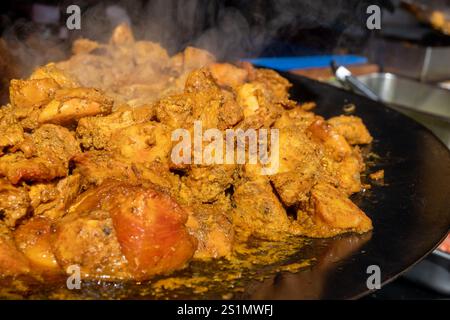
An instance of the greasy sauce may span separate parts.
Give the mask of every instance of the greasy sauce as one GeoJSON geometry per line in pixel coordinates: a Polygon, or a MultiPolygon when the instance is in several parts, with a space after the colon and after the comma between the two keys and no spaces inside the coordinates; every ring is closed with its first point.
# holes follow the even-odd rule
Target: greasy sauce
{"type": "Polygon", "coordinates": [[[301,256],[302,249],[309,245],[310,240],[300,237],[289,237],[283,240],[273,241],[265,241],[253,239],[245,242],[238,242],[235,246],[235,254],[228,259],[205,261],[192,261],[186,269],[174,273],[169,276],[159,276],[150,281],[140,283],[128,282],[82,281],[80,290],[69,290],[66,286],[66,278],[61,277],[32,280],[26,278],[9,280],[0,280],[0,297],[8,299],[108,299],[143,298],[160,299],[195,298],[201,299],[206,297],[211,298],[232,299],[236,293],[243,292],[246,287],[253,282],[266,280],[280,272],[297,272],[313,264],[315,260],[310,258],[306,259],[301,256]]]}

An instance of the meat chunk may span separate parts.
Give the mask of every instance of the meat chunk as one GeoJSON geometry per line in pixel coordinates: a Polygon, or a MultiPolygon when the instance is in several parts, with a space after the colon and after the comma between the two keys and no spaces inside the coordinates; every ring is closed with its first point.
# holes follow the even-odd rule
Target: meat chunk
{"type": "Polygon", "coordinates": [[[338,133],[324,119],[318,119],[311,123],[311,124],[307,129],[314,139],[319,142],[323,144],[328,152],[334,160],[339,161],[348,156],[352,153],[352,148],[343,136],[338,133]]]}
{"type": "Polygon", "coordinates": [[[111,112],[113,104],[112,100],[106,97],[98,90],[90,88],[76,88],[72,89],[61,89],[56,91],[53,100],[44,106],[40,112],[37,120],[41,124],[46,123],[50,123],[62,125],[70,125],[84,117],[93,116],[100,114],[105,115],[111,112]]]}
{"type": "Polygon", "coordinates": [[[19,80],[11,80],[10,87],[10,98],[11,104],[15,107],[15,111],[19,118],[28,114],[32,110],[40,107],[49,102],[53,97],[57,89],[60,89],[60,85],[52,78],[43,78],[41,79],[19,80]]]}
{"type": "Polygon", "coordinates": [[[78,155],[73,159],[76,166],[73,174],[80,174],[81,178],[81,183],[83,187],[97,186],[109,179],[114,179],[133,183],[146,182],[150,182],[171,195],[177,197],[180,186],[180,182],[178,176],[169,171],[169,165],[155,162],[151,163],[136,163],[131,159],[119,159],[109,152],[99,151],[91,151],[78,155]]]}
{"type": "Polygon", "coordinates": [[[279,167],[277,173],[269,177],[282,201],[287,206],[291,206],[307,200],[309,197],[309,193],[311,188],[321,176],[322,172],[322,165],[323,151],[320,145],[311,140],[300,126],[293,125],[293,126],[281,128],[279,134],[279,167]]]}
{"type": "Polygon", "coordinates": [[[16,225],[17,221],[26,216],[29,211],[30,201],[28,194],[26,189],[22,187],[16,187],[12,185],[9,181],[0,178],[0,220],[7,226],[12,228],[16,225]]]}
{"type": "Polygon", "coordinates": [[[27,274],[31,271],[31,267],[28,260],[23,253],[18,250],[15,244],[14,239],[9,230],[6,226],[0,223],[0,277],[9,276],[15,276],[23,274],[27,274]]]}
{"type": "Polygon", "coordinates": [[[214,165],[208,166],[194,165],[190,167],[185,176],[182,177],[183,191],[184,189],[188,203],[194,202],[207,203],[214,202],[224,194],[225,190],[231,186],[238,172],[238,167],[233,164],[224,164],[222,165],[214,165]]]}
{"type": "Polygon", "coordinates": [[[327,237],[346,232],[364,233],[372,229],[372,222],[359,208],[348,199],[346,195],[331,185],[323,183],[318,183],[312,190],[310,207],[306,209],[306,212],[298,212],[298,218],[302,225],[302,233],[308,236],[315,237],[327,237]]]}
{"type": "Polygon", "coordinates": [[[210,204],[197,204],[192,207],[192,212],[189,216],[187,223],[188,231],[198,240],[198,246],[194,256],[195,259],[206,259],[225,257],[231,257],[233,251],[234,235],[234,231],[231,219],[231,204],[228,198],[223,197],[217,202],[210,204]]]}
{"type": "Polygon", "coordinates": [[[12,107],[10,106],[0,107],[0,156],[2,155],[5,148],[13,147],[17,145],[22,142],[24,138],[24,134],[22,126],[18,122],[16,118],[13,114],[12,107]]]}
{"type": "Polygon", "coordinates": [[[81,275],[86,278],[96,279],[113,280],[127,279],[132,277],[128,269],[128,263],[121,250],[116,234],[111,217],[107,211],[96,208],[97,203],[93,203],[82,211],[75,211],[62,218],[55,226],[55,233],[53,239],[52,246],[57,262],[65,271],[70,265],[75,265],[79,266],[81,275]]]}
{"type": "Polygon", "coordinates": [[[371,143],[373,139],[366,127],[362,121],[360,117],[340,115],[342,116],[333,117],[327,120],[327,121],[340,135],[344,136],[348,143],[353,145],[356,144],[367,144],[371,143]]]}
{"type": "Polygon", "coordinates": [[[116,181],[109,181],[81,195],[79,201],[72,206],[69,214],[58,223],[54,247],[57,259],[62,265],[79,264],[84,275],[91,278],[104,277],[111,279],[123,278],[146,279],[156,274],[165,273],[184,267],[186,263],[192,256],[196,247],[196,242],[188,233],[185,225],[188,214],[169,197],[151,189],[116,181]]]}
{"type": "Polygon", "coordinates": [[[99,90],[88,88],[76,88],[74,89],[61,89],[56,91],[54,99],[42,108],[37,119],[40,124],[46,123],[50,123],[62,125],[70,125],[84,117],[94,116],[98,114],[106,115],[110,113],[113,105],[113,101],[105,97],[99,90]]]}
{"type": "Polygon", "coordinates": [[[81,152],[78,143],[70,131],[64,128],[54,125],[48,124],[40,127],[32,134],[26,137],[19,147],[20,151],[0,157],[0,176],[5,176],[14,184],[24,181],[47,181],[57,177],[63,177],[67,175],[69,164],[69,160],[76,154],[81,152]]]}
{"type": "Polygon", "coordinates": [[[129,262],[131,271],[137,279],[149,277],[156,274],[167,273],[177,269],[183,268],[193,255],[196,248],[196,240],[189,235],[185,226],[187,219],[187,213],[179,205],[166,195],[158,193],[150,189],[145,189],[141,187],[130,187],[123,184],[115,187],[115,197],[112,197],[112,205],[111,215],[123,253],[129,262]]]}
{"type": "Polygon", "coordinates": [[[264,239],[277,239],[282,236],[288,231],[290,223],[285,210],[275,194],[274,193],[269,181],[264,175],[256,179],[244,182],[242,184],[235,186],[235,190],[233,196],[234,209],[232,213],[232,220],[235,227],[236,234],[240,239],[245,239],[251,236],[264,239]]]}
{"type": "Polygon", "coordinates": [[[243,84],[247,80],[248,72],[244,69],[239,68],[228,63],[214,63],[207,66],[216,81],[220,86],[231,87],[235,87],[243,84]]]}
{"type": "Polygon", "coordinates": [[[29,193],[34,209],[34,215],[39,215],[47,218],[51,220],[55,220],[60,218],[65,215],[66,211],[71,203],[73,202],[78,195],[81,188],[81,176],[78,174],[74,174],[62,179],[57,182],[56,185],[50,184],[43,184],[31,185],[29,193]]]}
{"type": "Polygon", "coordinates": [[[112,114],[105,116],[88,117],[82,118],[79,122],[76,130],[78,139],[79,139],[83,147],[87,149],[104,149],[110,143],[112,135],[116,131],[130,126],[136,124],[151,120],[154,110],[151,106],[144,106],[137,109],[126,108],[112,113],[112,114]]]}
{"type": "Polygon", "coordinates": [[[171,132],[167,126],[156,122],[149,121],[120,129],[113,133],[106,149],[109,150],[119,158],[132,160],[133,163],[155,162],[168,163],[172,146],[171,137],[171,132]]]}
{"type": "Polygon", "coordinates": [[[34,271],[51,272],[61,272],[61,269],[57,262],[52,250],[51,243],[52,242],[51,223],[48,219],[40,217],[35,217],[20,225],[17,230],[14,231],[14,236],[15,242],[18,248],[27,258],[32,266],[36,268],[34,271]]]}
{"type": "Polygon", "coordinates": [[[75,88],[80,86],[79,82],[61,69],[57,67],[55,63],[50,63],[46,65],[38,68],[31,74],[29,78],[30,80],[39,79],[53,79],[60,87],[65,88],[75,88]]]}

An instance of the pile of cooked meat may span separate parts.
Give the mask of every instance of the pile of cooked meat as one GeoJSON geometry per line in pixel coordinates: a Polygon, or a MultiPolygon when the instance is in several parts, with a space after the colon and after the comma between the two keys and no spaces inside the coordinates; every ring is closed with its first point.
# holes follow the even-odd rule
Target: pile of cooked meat
{"type": "Polygon", "coordinates": [[[235,244],[252,238],[270,240],[284,239],[291,236],[329,237],[348,232],[364,233],[372,229],[371,221],[348,197],[362,189],[360,176],[365,166],[358,145],[371,143],[372,137],[359,117],[343,115],[326,120],[310,111],[311,103],[301,104],[289,99],[290,83],[274,71],[255,68],[249,64],[236,65],[215,62],[212,55],[202,50],[190,47],[172,57],[156,43],[135,40],[129,28],[123,24],[115,29],[108,45],[81,38],[74,43],[71,59],[39,67],[27,79],[10,82],[10,103],[0,108],[0,276],[64,274],[69,266],[78,265],[84,278],[118,280],[124,279],[143,280],[186,267],[192,259],[231,258],[235,244]],[[260,164],[176,164],[171,161],[171,152],[175,142],[171,138],[172,131],[181,127],[191,131],[194,121],[202,121],[203,129],[279,129],[279,171],[271,175],[262,175],[260,164]]]}

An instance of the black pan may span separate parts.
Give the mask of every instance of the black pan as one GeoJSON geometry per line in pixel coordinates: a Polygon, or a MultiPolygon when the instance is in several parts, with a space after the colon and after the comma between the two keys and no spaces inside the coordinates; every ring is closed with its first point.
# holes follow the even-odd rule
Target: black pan
{"type": "Polygon", "coordinates": [[[317,258],[317,263],[311,268],[296,274],[279,274],[260,285],[256,285],[243,294],[241,298],[260,299],[339,299],[358,298],[370,293],[367,284],[368,277],[373,273],[368,273],[368,267],[372,265],[379,266],[381,273],[381,284],[387,284],[418,262],[433,250],[443,240],[450,228],[450,151],[430,131],[413,120],[384,105],[323,83],[287,73],[281,73],[293,83],[292,98],[298,101],[315,101],[318,105],[315,112],[328,118],[343,113],[343,105],[353,103],[356,107],[354,115],[361,117],[374,137],[371,151],[380,156],[376,166],[371,170],[385,169],[385,186],[373,186],[368,195],[356,195],[353,200],[373,219],[374,228],[373,232],[362,236],[348,235],[333,239],[314,241],[311,248],[312,252],[317,258]]]}
{"type": "MultiPolygon", "coordinates": [[[[331,86],[288,73],[282,74],[293,83],[292,98],[298,101],[315,101],[318,106],[314,111],[326,117],[342,114],[344,105],[351,103],[357,106],[354,114],[362,118],[374,137],[370,151],[380,157],[369,170],[385,169],[385,185],[373,185],[369,191],[353,196],[353,200],[372,218],[374,226],[373,232],[361,235],[349,234],[330,239],[314,240],[300,250],[294,259],[314,258],[313,265],[296,273],[283,272],[274,273],[263,281],[241,281],[245,284],[243,292],[235,293],[231,298],[240,299],[339,299],[358,298],[370,293],[367,284],[369,267],[375,265],[381,272],[381,285],[391,281],[430,253],[441,241],[448,232],[450,224],[450,152],[430,131],[414,121],[382,104],[331,86]]],[[[93,284],[84,286],[78,298],[155,298],[147,284],[125,286],[103,285],[93,284]]],[[[168,294],[167,298],[191,298],[206,299],[223,297],[223,293],[213,289],[201,294],[187,293],[168,294]]],[[[204,274],[203,266],[191,266],[182,272],[188,278],[197,272],[204,274]]],[[[33,298],[52,298],[53,287],[46,290],[38,289],[33,298]]]]}

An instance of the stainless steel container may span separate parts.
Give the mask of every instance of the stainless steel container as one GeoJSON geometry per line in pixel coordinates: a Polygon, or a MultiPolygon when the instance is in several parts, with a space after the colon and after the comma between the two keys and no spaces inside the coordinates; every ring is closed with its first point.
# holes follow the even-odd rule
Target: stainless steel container
{"type": "Polygon", "coordinates": [[[398,76],[390,73],[375,73],[357,77],[377,94],[383,102],[391,106],[397,110],[413,118],[427,127],[431,130],[450,148],[450,90],[440,88],[398,76]]]}

